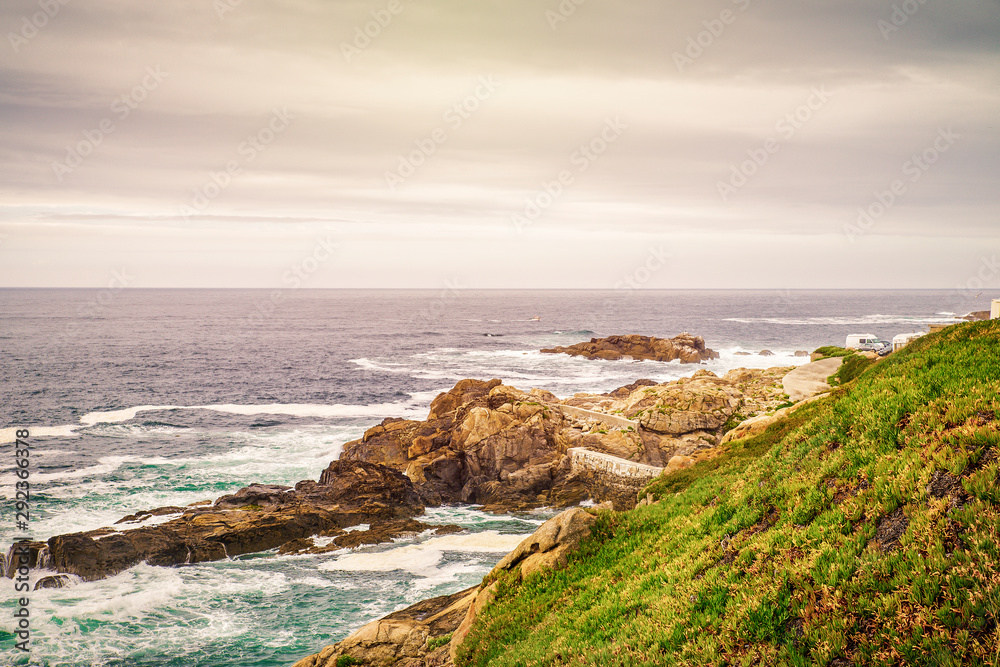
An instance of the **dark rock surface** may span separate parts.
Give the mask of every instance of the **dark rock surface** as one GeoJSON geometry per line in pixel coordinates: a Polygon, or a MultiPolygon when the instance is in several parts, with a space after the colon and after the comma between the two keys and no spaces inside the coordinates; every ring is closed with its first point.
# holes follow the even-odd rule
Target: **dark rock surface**
{"type": "Polygon", "coordinates": [[[155,565],[174,565],[216,560],[271,549],[293,541],[363,523],[373,524],[420,515],[424,508],[410,480],[397,471],[381,465],[358,461],[334,461],[323,473],[319,482],[309,480],[298,483],[295,488],[253,484],[232,495],[222,496],[214,505],[184,508],[162,508],[131,516],[172,514],[181,509],[180,515],[161,524],[119,531],[109,528],[52,537],[48,541],[48,564],[58,572],[75,574],[88,581],[112,575],[142,561],[155,565]]]}

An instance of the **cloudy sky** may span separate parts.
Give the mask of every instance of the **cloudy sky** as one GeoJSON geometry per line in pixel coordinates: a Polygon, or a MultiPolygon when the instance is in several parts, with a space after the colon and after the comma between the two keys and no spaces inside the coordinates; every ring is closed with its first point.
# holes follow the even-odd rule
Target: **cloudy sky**
{"type": "Polygon", "coordinates": [[[103,286],[124,276],[132,287],[615,287],[630,282],[640,288],[737,287],[955,287],[973,281],[1000,288],[1000,40],[1000,1],[946,3],[939,0],[725,0],[669,2],[605,0],[290,0],[279,3],[256,0],[5,0],[0,15],[0,286],[103,286]]]}

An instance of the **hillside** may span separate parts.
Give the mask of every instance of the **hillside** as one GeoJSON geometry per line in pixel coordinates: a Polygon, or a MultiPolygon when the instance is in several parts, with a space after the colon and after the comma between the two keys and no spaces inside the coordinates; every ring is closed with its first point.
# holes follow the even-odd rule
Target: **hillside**
{"type": "Polygon", "coordinates": [[[592,533],[563,569],[520,578],[517,570],[501,573],[494,601],[484,608],[456,654],[457,665],[839,665],[983,665],[1000,663],[1000,507],[998,479],[1000,439],[1000,321],[960,324],[920,339],[837,388],[829,397],[805,405],[757,436],[731,442],[722,456],[658,479],[647,490],[657,502],[628,512],[600,512],[592,533]]]}

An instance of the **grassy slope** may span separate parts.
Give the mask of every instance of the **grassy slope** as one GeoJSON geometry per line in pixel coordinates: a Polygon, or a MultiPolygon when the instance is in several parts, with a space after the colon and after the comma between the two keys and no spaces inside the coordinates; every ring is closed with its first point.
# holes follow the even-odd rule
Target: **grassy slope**
{"type": "Polygon", "coordinates": [[[1000,664],[1000,493],[997,452],[1000,448],[1000,321],[959,325],[912,343],[822,400],[807,405],[760,436],[735,442],[723,457],[655,481],[650,488],[662,501],[627,513],[603,513],[592,536],[564,570],[519,581],[509,575],[501,580],[496,602],[485,610],[457,656],[459,665],[695,665],[1000,664]]]}

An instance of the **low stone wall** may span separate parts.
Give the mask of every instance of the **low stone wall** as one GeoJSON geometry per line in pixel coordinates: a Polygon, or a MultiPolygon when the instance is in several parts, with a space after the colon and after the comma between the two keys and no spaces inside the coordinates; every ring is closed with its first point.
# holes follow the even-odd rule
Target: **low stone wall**
{"type": "Polygon", "coordinates": [[[632,486],[646,483],[656,478],[663,472],[663,468],[638,463],[610,455],[581,448],[571,448],[567,452],[570,456],[572,472],[588,471],[613,478],[608,481],[614,481],[632,486]]]}
{"type": "Polygon", "coordinates": [[[627,428],[631,427],[637,431],[639,428],[639,422],[621,416],[608,414],[573,406],[566,406],[559,406],[564,414],[584,419],[592,419],[603,422],[609,425],[621,428],[627,428]]]}

